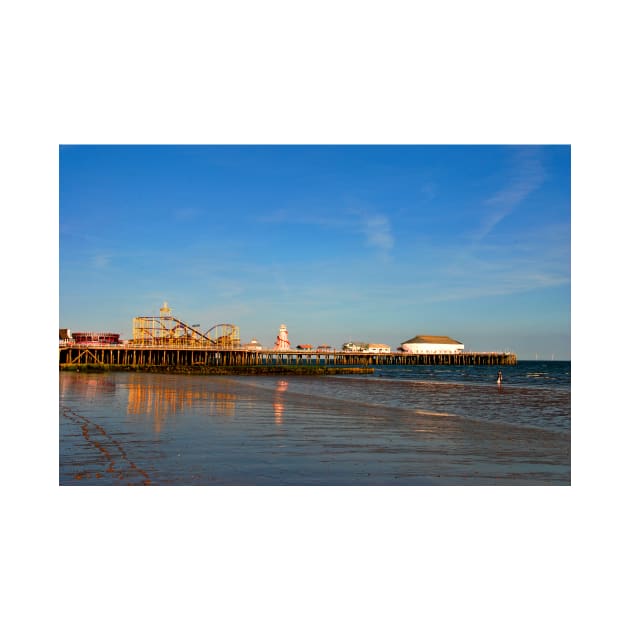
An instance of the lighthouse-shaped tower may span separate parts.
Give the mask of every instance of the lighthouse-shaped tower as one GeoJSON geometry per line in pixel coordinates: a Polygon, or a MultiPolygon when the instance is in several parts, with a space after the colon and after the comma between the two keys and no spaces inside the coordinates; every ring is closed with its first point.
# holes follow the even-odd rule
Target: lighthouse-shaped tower
{"type": "Polygon", "coordinates": [[[290,350],[290,342],[288,338],[288,332],[286,327],[283,323],[279,329],[279,333],[278,333],[274,347],[274,350],[290,350]]]}

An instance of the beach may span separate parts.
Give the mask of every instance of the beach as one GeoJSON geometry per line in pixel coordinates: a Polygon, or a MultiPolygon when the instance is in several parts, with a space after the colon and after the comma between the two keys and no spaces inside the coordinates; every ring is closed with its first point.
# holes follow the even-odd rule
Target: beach
{"type": "Polygon", "coordinates": [[[62,372],[60,376],[60,485],[570,485],[570,433],[563,419],[569,411],[570,391],[516,386],[497,389],[486,384],[410,381],[374,377],[244,376],[204,376],[120,373],[89,374],[62,372]],[[542,410],[560,409],[536,426],[542,410]],[[514,422],[514,409],[522,409],[523,422],[514,422]]]}

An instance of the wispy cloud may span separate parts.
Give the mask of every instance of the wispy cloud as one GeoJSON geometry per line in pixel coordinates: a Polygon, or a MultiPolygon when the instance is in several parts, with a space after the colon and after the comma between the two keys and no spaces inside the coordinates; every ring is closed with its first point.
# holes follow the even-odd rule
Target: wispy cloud
{"type": "Polygon", "coordinates": [[[112,259],[112,254],[98,254],[91,257],[91,264],[93,268],[99,269],[103,269],[108,268],[112,259]]]}
{"type": "Polygon", "coordinates": [[[563,221],[550,224],[532,222],[528,228],[521,227],[516,242],[512,239],[490,239],[466,246],[456,243],[423,242],[417,256],[399,254],[396,268],[396,287],[401,294],[415,295],[414,299],[425,303],[480,299],[488,296],[509,295],[570,285],[571,278],[570,259],[570,223],[563,221]]]}
{"type": "Polygon", "coordinates": [[[539,272],[515,274],[486,273],[483,283],[479,283],[477,278],[469,279],[470,284],[454,284],[442,287],[435,287],[424,301],[428,303],[478,299],[493,296],[502,296],[566,285],[570,282],[569,278],[562,274],[539,272]]]}
{"type": "Polygon", "coordinates": [[[386,215],[380,214],[370,214],[360,213],[360,224],[359,229],[365,237],[365,243],[369,246],[376,249],[383,257],[388,257],[394,245],[394,240],[389,219],[386,215]]]}
{"type": "Polygon", "coordinates": [[[512,171],[506,183],[502,188],[485,200],[484,205],[491,210],[485,215],[479,228],[473,236],[476,241],[482,240],[502,221],[513,212],[527,197],[541,186],[546,177],[546,173],[536,149],[522,149],[515,157],[515,163],[512,171]]]}
{"type": "Polygon", "coordinates": [[[339,231],[354,235],[361,235],[365,245],[378,251],[383,257],[387,258],[394,246],[395,242],[389,217],[385,214],[355,209],[342,211],[332,214],[328,211],[323,212],[297,213],[285,209],[276,211],[258,218],[261,223],[278,223],[316,226],[339,231]]]}

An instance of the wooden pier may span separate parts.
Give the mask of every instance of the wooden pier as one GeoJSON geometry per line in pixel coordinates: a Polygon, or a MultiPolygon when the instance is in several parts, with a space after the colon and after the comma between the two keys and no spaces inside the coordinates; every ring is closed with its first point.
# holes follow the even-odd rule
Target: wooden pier
{"type": "Polygon", "coordinates": [[[285,351],[203,348],[196,346],[185,346],[169,347],[153,345],[73,345],[59,346],[59,367],[69,367],[86,365],[137,368],[149,367],[238,366],[302,365],[307,366],[357,366],[404,365],[517,365],[517,354],[502,352],[468,352],[445,354],[377,353],[331,351],[325,352],[295,350],[285,351]]]}

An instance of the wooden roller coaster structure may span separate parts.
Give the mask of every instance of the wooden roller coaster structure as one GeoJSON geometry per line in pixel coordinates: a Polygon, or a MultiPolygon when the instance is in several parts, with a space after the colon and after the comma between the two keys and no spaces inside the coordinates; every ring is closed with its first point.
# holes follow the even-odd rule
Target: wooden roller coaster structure
{"type": "Polygon", "coordinates": [[[232,324],[225,323],[215,325],[204,333],[200,330],[198,325],[190,325],[172,316],[171,311],[166,301],[160,310],[160,316],[142,316],[133,318],[133,338],[129,341],[129,345],[173,348],[180,347],[192,347],[222,349],[234,349],[240,347],[240,332],[238,327],[232,324]]]}

